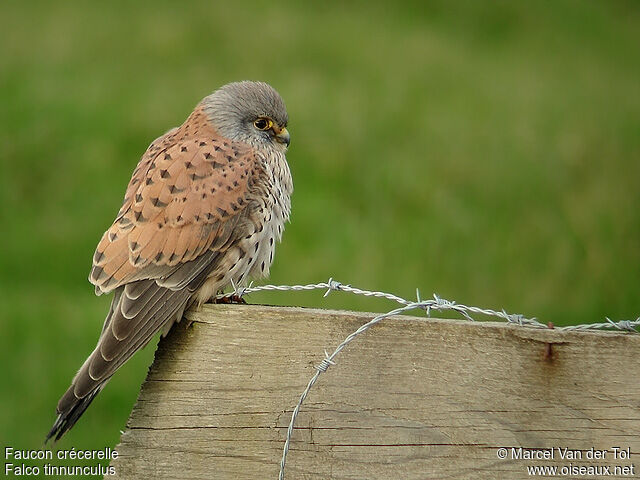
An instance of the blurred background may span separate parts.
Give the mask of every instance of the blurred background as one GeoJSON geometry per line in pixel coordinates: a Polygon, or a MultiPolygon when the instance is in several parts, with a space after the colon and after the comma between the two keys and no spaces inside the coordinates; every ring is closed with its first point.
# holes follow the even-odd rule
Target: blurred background
{"type": "MultiPolygon", "coordinates": [[[[54,419],[55,404],[96,341],[111,298],[95,296],[87,278],[94,248],[117,212],[133,168],[151,140],[183,121],[200,99],[226,82],[243,79],[267,80],[281,93],[289,109],[292,143],[288,157],[295,183],[292,220],[277,251],[270,282],[284,284],[326,281],[329,277],[363,288],[385,290],[413,299],[418,287],[424,299],[434,293],[458,302],[500,309],[562,324],[636,318],[640,311],[640,5],[634,1],[462,2],[344,2],[283,2],[2,2],[0,9],[0,210],[2,230],[0,237],[0,441],[16,448],[39,448],[54,419]]],[[[62,448],[102,448],[116,445],[152,358],[152,344],[116,375],[78,424],[58,445],[62,448]]],[[[335,293],[325,299],[318,293],[276,293],[251,296],[248,302],[378,311],[393,309],[391,304],[335,293]]]]}

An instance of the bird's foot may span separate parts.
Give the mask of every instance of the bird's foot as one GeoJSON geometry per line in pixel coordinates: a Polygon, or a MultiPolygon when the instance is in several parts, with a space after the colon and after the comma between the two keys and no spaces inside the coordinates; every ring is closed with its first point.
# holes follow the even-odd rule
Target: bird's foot
{"type": "Polygon", "coordinates": [[[212,303],[217,304],[247,304],[247,303],[242,296],[235,294],[225,295],[225,296],[212,299],[212,303]]]}

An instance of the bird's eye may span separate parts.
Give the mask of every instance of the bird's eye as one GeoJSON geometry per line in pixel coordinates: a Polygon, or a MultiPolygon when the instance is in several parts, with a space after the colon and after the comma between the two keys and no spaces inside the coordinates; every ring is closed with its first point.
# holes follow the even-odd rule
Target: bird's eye
{"type": "Polygon", "coordinates": [[[254,126],[258,129],[263,131],[268,129],[271,128],[273,124],[272,121],[266,118],[258,118],[258,119],[254,121],[254,126]]]}

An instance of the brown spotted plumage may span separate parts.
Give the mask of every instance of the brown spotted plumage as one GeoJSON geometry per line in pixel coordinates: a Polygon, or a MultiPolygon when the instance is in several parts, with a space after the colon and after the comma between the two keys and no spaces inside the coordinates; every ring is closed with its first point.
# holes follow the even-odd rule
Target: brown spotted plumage
{"type": "Polygon", "coordinates": [[[122,205],[111,227],[105,232],[96,249],[89,278],[98,294],[113,292],[114,296],[96,347],[79,371],[57,405],[58,417],[47,437],[58,439],[71,428],[118,368],[160,331],[166,333],[192,304],[205,302],[230,283],[241,284],[249,278],[267,275],[272,261],[276,241],[280,240],[284,224],[289,219],[292,182],[285,155],[289,140],[286,109],[279,95],[267,84],[256,82],[240,82],[227,85],[205,98],[183,124],[154,141],[149,147],[134,171],[122,205]]]}

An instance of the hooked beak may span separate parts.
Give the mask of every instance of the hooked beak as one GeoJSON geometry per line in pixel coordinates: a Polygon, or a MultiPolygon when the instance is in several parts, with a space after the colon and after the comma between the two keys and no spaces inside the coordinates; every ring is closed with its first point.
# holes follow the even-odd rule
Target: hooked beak
{"type": "Polygon", "coordinates": [[[290,143],[290,135],[288,131],[285,127],[280,128],[274,125],[273,129],[275,136],[276,141],[280,143],[284,144],[288,147],[290,143]]]}

